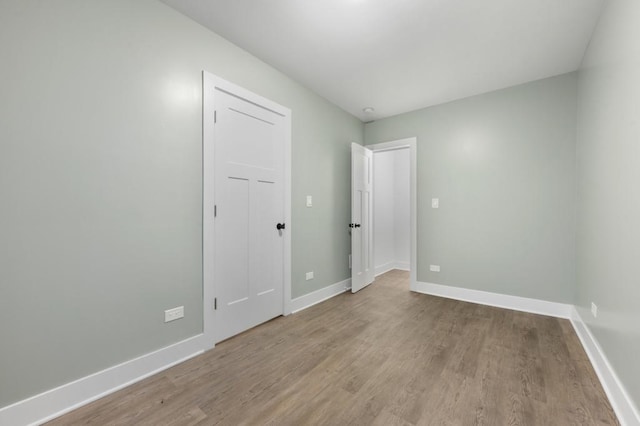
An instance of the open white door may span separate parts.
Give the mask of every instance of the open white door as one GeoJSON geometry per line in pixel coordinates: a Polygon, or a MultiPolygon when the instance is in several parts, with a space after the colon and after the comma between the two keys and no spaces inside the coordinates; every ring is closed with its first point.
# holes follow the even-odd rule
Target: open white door
{"type": "Polygon", "coordinates": [[[372,232],[372,164],[373,155],[372,151],[356,143],[352,143],[352,168],[351,221],[350,225],[352,240],[352,293],[356,292],[373,282],[374,278],[372,232]]]}

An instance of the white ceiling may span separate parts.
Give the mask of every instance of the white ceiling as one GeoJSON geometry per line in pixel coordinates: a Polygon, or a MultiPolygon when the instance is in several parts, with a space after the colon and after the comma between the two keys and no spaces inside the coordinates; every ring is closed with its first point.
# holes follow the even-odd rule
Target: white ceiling
{"type": "Polygon", "coordinates": [[[364,121],[368,121],[576,70],[579,66],[600,12],[603,0],[255,0],[162,0],[167,4],[268,63],[364,121]],[[365,107],[375,107],[375,113],[362,113],[365,107]]]}

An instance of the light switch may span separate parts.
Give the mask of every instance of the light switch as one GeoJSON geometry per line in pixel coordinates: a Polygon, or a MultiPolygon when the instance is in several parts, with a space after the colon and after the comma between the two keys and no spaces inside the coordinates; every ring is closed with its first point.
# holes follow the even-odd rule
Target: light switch
{"type": "Polygon", "coordinates": [[[432,198],[431,203],[432,208],[439,208],[439,199],[437,198],[432,198]]]}
{"type": "Polygon", "coordinates": [[[312,207],[313,203],[312,201],[312,197],[311,195],[307,195],[306,198],[306,207],[312,207]]]}

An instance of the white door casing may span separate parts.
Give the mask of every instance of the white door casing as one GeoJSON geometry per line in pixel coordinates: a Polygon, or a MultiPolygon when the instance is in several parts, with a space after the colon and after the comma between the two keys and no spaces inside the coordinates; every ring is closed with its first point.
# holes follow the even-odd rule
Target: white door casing
{"type": "Polygon", "coordinates": [[[204,335],[209,348],[218,342],[279,315],[290,313],[290,132],[291,114],[288,109],[205,72],[204,83],[203,149],[204,153],[203,238],[204,335]],[[275,229],[278,223],[286,224],[284,230],[275,229]]]}
{"type": "Polygon", "coordinates": [[[372,233],[372,163],[373,155],[372,151],[356,143],[352,143],[351,156],[351,173],[352,177],[351,188],[351,221],[350,225],[352,253],[352,294],[373,283],[374,277],[372,233]]]}

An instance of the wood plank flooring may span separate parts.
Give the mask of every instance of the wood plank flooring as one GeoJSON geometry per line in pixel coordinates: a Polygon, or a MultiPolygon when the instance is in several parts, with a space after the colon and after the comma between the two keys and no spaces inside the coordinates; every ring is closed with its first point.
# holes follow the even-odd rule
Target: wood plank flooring
{"type": "Polygon", "coordinates": [[[219,344],[215,349],[52,421],[50,425],[469,425],[612,425],[619,424],[570,322],[565,320],[483,306],[408,292],[408,272],[392,271],[378,278],[374,284],[354,295],[344,294],[289,317],[281,317],[219,344]]]}

